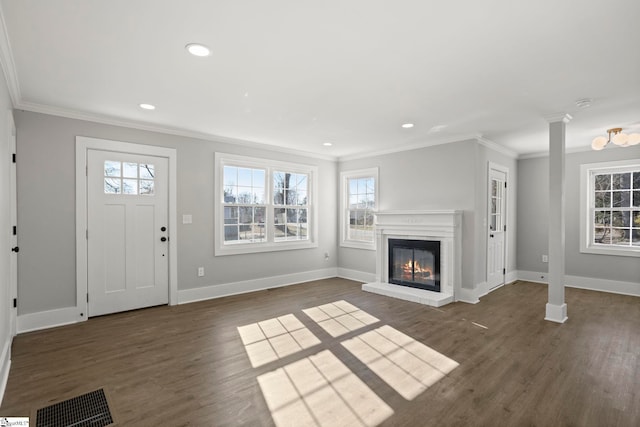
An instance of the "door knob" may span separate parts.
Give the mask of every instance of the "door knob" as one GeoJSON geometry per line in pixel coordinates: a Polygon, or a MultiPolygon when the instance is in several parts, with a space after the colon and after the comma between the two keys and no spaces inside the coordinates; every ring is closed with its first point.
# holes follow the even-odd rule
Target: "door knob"
{"type": "Polygon", "coordinates": [[[17,246],[13,248],[11,248],[11,251],[18,253],[19,251],[19,247],[17,246]]]}
{"type": "Polygon", "coordinates": [[[492,238],[495,236],[492,234],[490,234],[490,237],[492,238]]]}
{"type": "Polygon", "coordinates": [[[166,231],[168,229],[164,226],[162,226],[161,229],[162,232],[166,231]]]}
{"type": "Polygon", "coordinates": [[[167,238],[163,236],[160,240],[163,242],[167,241],[167,238]]]}

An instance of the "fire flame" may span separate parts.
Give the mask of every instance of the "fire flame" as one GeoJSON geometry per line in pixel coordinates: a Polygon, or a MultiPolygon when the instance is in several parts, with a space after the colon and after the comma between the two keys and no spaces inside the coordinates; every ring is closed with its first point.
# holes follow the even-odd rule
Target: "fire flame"
{"type": "Polygon", "coordinates": [[[402,276],[403,280],[412,280],[414,274],[416,279],[427,279],[432,278],[434,273],[431,266],[421,266],[419,262],[410,260],[402,265],[402,276]]]}

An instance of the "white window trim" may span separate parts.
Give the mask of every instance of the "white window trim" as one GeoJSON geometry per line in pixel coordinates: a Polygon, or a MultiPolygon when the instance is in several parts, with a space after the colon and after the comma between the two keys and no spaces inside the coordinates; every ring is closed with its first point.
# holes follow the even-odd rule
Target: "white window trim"
{"type": "Polygon", "coordinates": [[[621,256],[640,257],[640,248],[599,245],[593,244],[593,222],[591,218],[591,206],[593,202],[593,181],[592,176],[596,173],[613,173],[624,172],[633,167],[640,165],[640,159],[584,164],[580,166],[580,252],[585,253],[607,255],[621,256]]]}
{"type": "Polygon", "coordinates": [[[215,256],[220,256],[312,248],[318,247],[318,212],[317,203],[318,187],[317,182],[318,168],[315,166],[236,155],[216,152],[215,157],[214,193],[215,201],[214,226],[215,256]],[[267,242],[225,244],[224,237],[224,204],[222,200],[222,185],[225,165],[267,169],[265,195],[267,204],[265,227],[267,235],[267,242]],[[268,198],[273,198],[272,189],[272,172],[283,170],[294,173],[304,173],[309,175],[309,181],[307,229],[308,240],[284,241],[274,241],[272,228],[273,222],[273,213],[269,207],[273,207],[273,202],[268,198]]]}
{"type": "Polygon", "coordinates": [[[370,250],[376,250],[376,241],[375,234],[372,242],[365,242],[353,240],[347,238],[348,234],[349,219],[348,198],[349,193],[348,188],[348,180],[356,178],[373,177],[375,181],[375,186],[374,190],[376,207],[374,213],[377,211],[379,203],[379,168],[372,168],[348,171],[344,171],[340,173],[340,227],[341,232],[340,246],[345,247],[370,250]]]}

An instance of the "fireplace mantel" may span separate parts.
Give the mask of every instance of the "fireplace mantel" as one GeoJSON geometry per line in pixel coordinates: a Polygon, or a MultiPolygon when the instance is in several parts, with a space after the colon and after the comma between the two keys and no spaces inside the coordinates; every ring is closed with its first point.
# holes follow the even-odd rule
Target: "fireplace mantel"
{"type": "Polygon", "coordinates": [[[382,211],[375,214],[376,237],[376,282],[363,284],[362,289],[368,291],[437,307],[444,305],[457,300],[460,294],[461,280],[461,249],[462,211],[456,210],[434,210],[430,211],[382,211]],[[440,241],[441,245],[440,250],[441,255],[440,276],[441,292],[433,292],[425,290],[405,287],[388,283],[388,238],[399,239],[408,239],[440,241]]]}

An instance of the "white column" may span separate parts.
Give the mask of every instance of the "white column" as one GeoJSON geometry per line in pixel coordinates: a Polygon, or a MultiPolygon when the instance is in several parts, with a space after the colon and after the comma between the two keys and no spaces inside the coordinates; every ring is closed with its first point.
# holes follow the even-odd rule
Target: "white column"
{"type": "Polygon", "coordinates": [[[548,302],[546,306],[546,313],[545,320],[561,323],[567,321],[567,305],[564,300],[565,276],[565,145],[566,125],[572,117],[567,114],[562,114],[547,118],[549,122],[549,199],[548,260],[548,302]]]}

